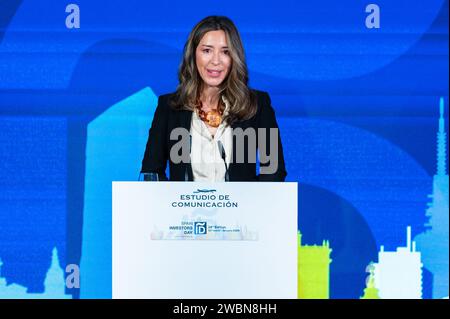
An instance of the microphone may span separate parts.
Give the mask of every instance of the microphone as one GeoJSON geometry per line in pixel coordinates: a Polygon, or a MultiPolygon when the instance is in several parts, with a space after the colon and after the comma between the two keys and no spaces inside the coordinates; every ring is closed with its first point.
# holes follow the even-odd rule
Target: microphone
{"type": "Polygon", "coordinates": [[[225,166],[226,171],[225,172],[225,181],[228,182],[229,182],[229,173],[228,166],[226,162],[226,156],[225,149],[221,141],[219,139],[217,142],[220,154],[225,166]]]}

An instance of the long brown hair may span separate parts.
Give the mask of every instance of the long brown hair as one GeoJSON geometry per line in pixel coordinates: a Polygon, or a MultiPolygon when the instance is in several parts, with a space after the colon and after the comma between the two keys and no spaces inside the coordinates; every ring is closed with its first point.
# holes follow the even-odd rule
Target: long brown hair
{"type": "Polygon", "coordinates": [[[210,31],[223,30],[225,33],[232,61],[229,73],[219,87],[220,96],[226,98],[230,106],[228,113],[223,120],[230,125],[236,121],[249,119],[256,114],[256,97],[252,90],[248,87],[248,73],[243,46],[239,33],[235,25],[229,18],[222,16],[209,16],[200,21],[192,30],[184,47],[183,58],[178,71],[179,84],[171,102],[172,107],[177,110],[187,110],[194,111],[198,103],[201,92],[203,81],[199,74],[196,63],[196,49],[204,35],[210,31]]]}

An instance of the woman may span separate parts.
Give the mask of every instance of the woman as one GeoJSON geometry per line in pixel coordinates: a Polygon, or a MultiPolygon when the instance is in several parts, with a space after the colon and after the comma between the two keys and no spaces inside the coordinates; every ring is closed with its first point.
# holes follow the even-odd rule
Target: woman
{"type": "Polygon", "coordinates": [[[160,96],[150,131],[142,164],[141,173],[156,173],[159,180],[167,180],[165,173],[167,163],[169,159],[170,181],[284,181],[286,174],[282,146],[274,111],[268,93],[252,90],[248,86],[248,75],[242,43],[237,29],[229,18],[218,16],[210,16],[199,22],[191,32],[187,41],[179,71],[179,84],[175,93],[160,96]],[[260,161],[260,174],[256,173],[256,144],[260,161]]]}

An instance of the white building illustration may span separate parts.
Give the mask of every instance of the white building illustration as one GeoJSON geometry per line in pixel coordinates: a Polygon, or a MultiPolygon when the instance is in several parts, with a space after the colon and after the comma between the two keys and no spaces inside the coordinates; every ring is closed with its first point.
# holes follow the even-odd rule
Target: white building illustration
{"type": "Polygon", "coordinates": [[[2,263],[0,258],[0,299],[70,299],[73,297],[65,294],[65,281],[63,269],[60,267],[57,249],[54,247],[52,254],[52,260],[51,265],[46,275],[46,278],[44,284],[45,289],[44,293],[27,293],[27,288],[23,286],[15,284],[7,285],[6,279],[2,277],[1,269],[2,263]]]}
{"type": "Polygon", "coordinates": [[[422,299],[422,265],[420,252],[416,251],[415,242],[411,242],[411,227],[407,226],[407,243],[406,247],[399,247],[396,251],[392,252],[384,251],[384,246],[381,246],[378,258],[378,263],[374,264],[375,287],[379,290],[379,295],[381,299],[422,299]]]}
{"type": "Polygon", "coordinates": [[[421,253],[424,267],[432,273],[432,298],[437,299],[449,296],[449,177],[447,169],[447,134],[445,128],[444,103],[444,99],[441,97],[439,107],[440,115],[438,124],[437,141],[437,167],[436,172],[433,178],[432,193],[429,195],[430,201],[425,215],[430,218],[426,225],[426,231],[417,235],[415,239],[418,249],[421,253]]]}

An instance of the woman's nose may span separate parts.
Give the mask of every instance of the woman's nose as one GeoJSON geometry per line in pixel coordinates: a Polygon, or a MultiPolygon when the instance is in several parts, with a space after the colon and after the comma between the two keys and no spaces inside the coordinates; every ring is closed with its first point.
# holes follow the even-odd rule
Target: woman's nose
{"type": "Polygon", "coordinates": [[[211,63],[212,61],[212,63],[218,65],[216,64],[220,64],[220,54],[218,53],[214,53],[212,57],[211,63]]]}

